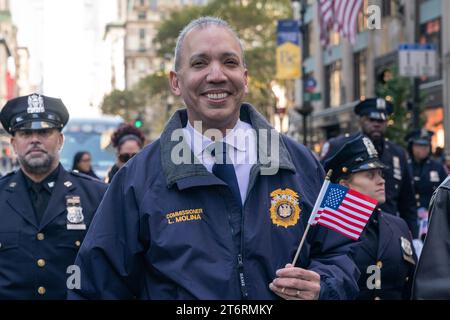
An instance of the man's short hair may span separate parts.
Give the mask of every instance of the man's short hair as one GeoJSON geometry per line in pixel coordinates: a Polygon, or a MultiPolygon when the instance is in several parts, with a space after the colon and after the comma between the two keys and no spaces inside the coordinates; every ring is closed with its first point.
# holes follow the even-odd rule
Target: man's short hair
{"type": "Polygon", "coordinates": [[[175,48],[175,71],[178,71],[180,69],[182,48],[186,35],[191,31],[197,28],[205,28],[211,26],[216,26],[224,28],[230,32],[234,36],[238,42],[242,53],[243,64],[245,67],[245,62],[243,46],[237,34],[233,28],[224,20],[217,17],[205,16],[197,19],[193,20],[187,25],[183,28],[178,37],[175,48]]]}

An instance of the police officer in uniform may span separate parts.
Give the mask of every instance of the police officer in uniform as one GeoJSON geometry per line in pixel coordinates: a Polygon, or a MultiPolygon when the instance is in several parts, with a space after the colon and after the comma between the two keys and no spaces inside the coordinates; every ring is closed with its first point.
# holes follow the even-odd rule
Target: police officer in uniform
{"type": "MultiPolygon", "coordinates": [[[[359,117],[359,123],[363,134],[370,138],[376,149],[379,155],[380,161],[387,167],[383,169],[386,189],[386,202],[379,207],[384,211],[395,215],[399,215],[406,221],[414,239],[418,238],[418,230],[416,208],[411,174],[408,169],[406,151],[401,147],[389,141],[384,137],[387,125],[387,116],[393,113],[393,104],[381,98],[371,98],[360,102],[355,107],[354,111],[359,117]]],[[[350,135],[348,134],[331,139],[327,142],[323,146],[320,158],[322,163],[327,159],[333,156],[345,142],[357,136],[360,132],[350,135]]]]}
{"type": "MultiPolygon", "coordinates": [[[[409,299],[411,294],[411,287],[412,277],[417,259],[412,248],[412,239],[407,224],[403,219],[384,212],[377,207],[362,234],[358,245],[353,248],[351,254],[361,273],[358,283],[360,291],[357,299],[370,300],[389,299],[387,300],[409,299]]],[[[378,201],[379,206],[385,201],[385,182],[382,175],[382,170],[386,167],[379,159],[376,149],[368,137],[360,135],[349,141],[332,157],[325,162],[325,170],[333,169],[333,174],[330,182],[338,183],[361,193],[365,194],[378,201]]]]}
{"type": "Polygon", "coordinates": [[[419,227],[419,237],[422,241],[427,233],[428,215],[428,208],[433,193],[437,188],[445,179],[447,175],[446,171],[442,164],[430,158],[431,150],[431,139],[434,132],[424,129],[411,131],[405,139],[408,143],[408,152],[410,156],[408,163],[414,178],[415,199],[416,199],[419,227]]]}
{"type": "Polygon", "coordinates": [[[11,143],[19,159],[20,169],[0,178],[0,299],[65,299],[67,290],[66,281],[72,271],[66,274],[68,267],[74,264],[75,257],[96,209],[99,204],[106,189],[106,185],[85,175],[66,171],[59,162],[59,152],[63,145],[64,138],[61,131],[69,119],[68,111],[61,100],[36,94],[16,98],[8,101],[1,111],[0,120],[4,128],[11,136],[11,143]]]}

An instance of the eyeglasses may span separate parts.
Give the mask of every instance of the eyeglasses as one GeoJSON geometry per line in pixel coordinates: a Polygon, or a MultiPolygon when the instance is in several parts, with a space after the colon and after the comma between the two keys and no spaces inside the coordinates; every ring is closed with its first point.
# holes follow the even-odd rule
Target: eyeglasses
{"type": "Polygon", "coordinates": [[[136,153],[125,153],[123,154],[119,154],[118,158],[120,161],[124,163],[131,159],[132,157],[136,155],[136,153]]]}

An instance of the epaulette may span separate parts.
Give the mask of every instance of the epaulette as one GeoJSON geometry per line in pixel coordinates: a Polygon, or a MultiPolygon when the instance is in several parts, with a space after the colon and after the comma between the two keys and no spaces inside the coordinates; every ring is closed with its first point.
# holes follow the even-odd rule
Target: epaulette
{"type": "Polygon", "coordinates": [[[16,173],[17,171],[18,170],[15,170],[11,171],[4,175],[0,177],[0,181],[7,178],[8,177],[16,173]]]}
{"type": "Polygon", "coordinates": [[[100,180],[86,174],[82,173],[77,170],[72,170],[68,173],[76,177],[82,178],[87,180],[97,182],[101,184],[105,184],[104,182],[100,180]]]}

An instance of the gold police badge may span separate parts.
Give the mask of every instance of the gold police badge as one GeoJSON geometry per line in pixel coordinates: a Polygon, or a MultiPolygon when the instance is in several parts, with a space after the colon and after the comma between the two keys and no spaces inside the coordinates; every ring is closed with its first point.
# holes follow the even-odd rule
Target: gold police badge
{"type": "Polygon", "coordinates": [[[300,216],[300,210],[298,197],[298,193],[288,188],[286,189],[279,189],[275,190],[270,194],[271,198],[271,204],[270,211],[272,223],[278,226],[287,227],[296,225],[298,220],[300,216]]]}

